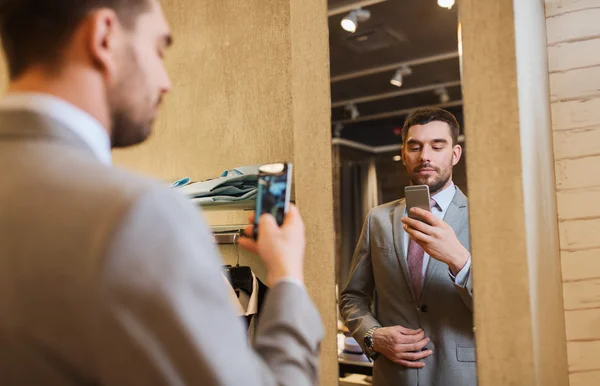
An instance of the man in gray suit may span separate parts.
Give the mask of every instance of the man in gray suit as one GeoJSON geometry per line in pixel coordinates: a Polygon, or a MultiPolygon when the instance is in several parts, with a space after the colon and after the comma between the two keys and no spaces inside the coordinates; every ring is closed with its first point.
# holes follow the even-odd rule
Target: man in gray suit
{"type": "Polygon", "coordinates": [[[402,133],[403,142],[402,159],[413,185],[428,185],[431,193],[431,212],[416,209],[413,213],[424,218],[425,223],[407,217],[405,200],[401,199],[373,209],[368,216],[356,249],[348,282],[340,297],[340,311],[347,325],[368,356],[374,360],[373,380],[375,386],[476,386],[476,378],[472,305],[472,289],[467,198],[452,182],[452,169],[460,160],[462,149],[458,143],[459,125],[453,115],[442,109],[421,109],[407,118],[402,133]]]}
{"type": "Polygon", "coordinates": [[[148,136],[161,99],[171,88],[162,60],[172,38],[157,0],[3,0],[0,4],[0,30],[11,77],[8,95],[0,101],[0,385],[311,385],[317,383],[318,349],[323,333],[320,318],[303,285],[304,226],[296,209],[292,207],[281,229],[269,215],[262,218],[259,241],[243,240],[240,244],[263,257],[271,290],[263,306],[254,346],[250,348],[244,325],[228,299],[221,265],[209,231],[194,208],[183,196],[158,182],[110,166],[110,148],[135,145],[148,136]]]}

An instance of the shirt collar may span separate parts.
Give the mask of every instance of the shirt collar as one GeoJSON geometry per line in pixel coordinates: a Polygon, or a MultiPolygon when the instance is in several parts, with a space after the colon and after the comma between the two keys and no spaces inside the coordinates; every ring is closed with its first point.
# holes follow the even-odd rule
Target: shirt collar
{"type": "Polygon", "coordinates": [[[52,96],[48,94],[24,92],[25,93],[10,93],[0,100],[0,110],[25,110],[50,117],[58,121],[70,129],[88,145],[99,160],[106,165],[111,165],[111,148],[109,135],[104,127],[90,114],[60,98],[52,96]]]}
{"type": "Polygon", "coordinates": [[[440,207],[443,213],[447,210],[455,195],[456,191],[456,187],[452,181],[451,185],[441,191],[437,193],[432,197],[440,207]]]}

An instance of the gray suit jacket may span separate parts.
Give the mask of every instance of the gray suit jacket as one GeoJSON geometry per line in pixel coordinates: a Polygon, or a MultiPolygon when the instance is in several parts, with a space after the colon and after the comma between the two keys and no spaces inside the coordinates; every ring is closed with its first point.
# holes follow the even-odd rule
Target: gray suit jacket
{"type": "Polygon", "coordinates": [[[0,385],[276,385],[311,385],[317,382],[318,348],[323,332],[319,316],[305,290],[292,283],[281,283],[272,288],[264,304],[254,346],[250,348],[243,323],[235,314],[225,291],[221,263],[208,230],[196,210],[183,196],[156,182],[100,163],[85,144],[67,128],[48,118],[22,111],[0,112],[0,385]]]}
{"type": "MultiPolygon", "coordinates": [[[[340,310],[345,321],[357,341],[363,346],[365,333],[374,326],[392,326],[399,325],[413,329],[422,328],[431,341],[427,347],[433,350],[433,354],[424,360],[425,369],[408,369],[381,356],[374,363],[374,386],[477,386],[476,378],[472,304],[472,282],[470,272],[465,288],[455,285],[449,275],[448,266],[434,259],[430,259],[424,282],[421,303],[416,304],[408,271],[407,260],[404,254],[401,219],[404,213],[405,201],[399,200],[373,209],[366,220],[359,243],[356,249],[348,283],[340,297],[340,310]]],[[[454,229],[459,241],[470,250],[467,199],[458,189],[443,219],[454,229]]]]}

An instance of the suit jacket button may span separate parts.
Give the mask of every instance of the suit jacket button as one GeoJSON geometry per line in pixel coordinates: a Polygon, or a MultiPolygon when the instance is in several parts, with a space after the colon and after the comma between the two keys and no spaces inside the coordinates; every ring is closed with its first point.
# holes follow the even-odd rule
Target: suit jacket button
{"type": "Polygon", "coordinates": [[[420,307],[420,311],[424,313],[428,312],[428,307],[427,305],[423,305],[420,307]]]}

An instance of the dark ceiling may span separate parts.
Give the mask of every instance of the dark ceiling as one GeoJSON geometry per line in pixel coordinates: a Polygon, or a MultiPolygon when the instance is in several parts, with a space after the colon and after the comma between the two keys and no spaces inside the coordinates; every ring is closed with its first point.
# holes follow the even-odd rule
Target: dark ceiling
{"type": "MultiPolygon", "coordinates": [[[[363,7],[371,12],[370,19],[358,24],[357,31],[353,34],[342,29],[341,20],[348,12],[329,17],[330,50],[332,111],[332,127],[341,122],[344,126],[340,137],[374,146],[380,146],[401,143],[397,128],[401,127],[408,111],[417,107],[440,104],[440,98],[432,89],[443,82],[452,83],[447,89],[450,98],[447,109],[456,115],[462,127],[462,113],[457,34],[458,18],[456,5],[450,10],[439,7],[436,0],[388,0],[380,3],[363,7]],[[412,75],[405,77],[401,88],[394,86],[389,82],[397,68],[393,66],[385,71],[359,76],[354,73],[413,60],[440,56],[445,59],[432,61],[428,63],[411,65],[412,75]],[[382,98],[375,101],[355,102],[360,114],[356,121],[351,120],[343,102],[353,99],[395,92],[400,92],[424,86],[426,90],[406,95],[382,98]],[[344,75],[350,75],[350,79],[335,79],[344,75]],[[369,117],[372,115],[383,115],[383,117],[369,117]]],[[[361,3],[356,0],[328,0],[330,12],[341,6],[361,3]]]]}

